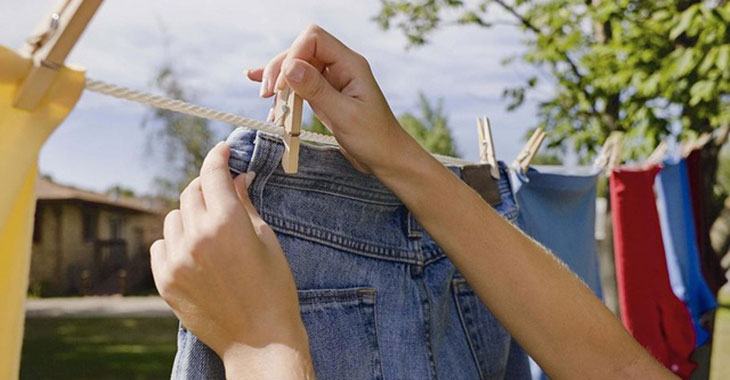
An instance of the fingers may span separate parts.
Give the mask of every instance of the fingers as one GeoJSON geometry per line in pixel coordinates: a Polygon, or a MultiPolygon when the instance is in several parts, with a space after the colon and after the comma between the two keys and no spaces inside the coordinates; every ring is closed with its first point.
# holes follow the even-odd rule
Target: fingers
{"type": "Polygon", "coordinates": [[[282,63],[288,52],[286,51],[280,53],[270,61],[264,68],[262,73],[262,77],[261,86],[259,94],[262,97],[266,98],[274,95],[274,85],[279,75],[282,63]]]}
{"type": "Polygon", "coordinates": [[[165,218],[164,222],[163,231],[163,238],[168,241],[176,242],[181,240],[183,236],[183,228],[180,210],[176,209],[169,212],[165,218]]]}
{"type": "Polygon", "coordinates": [[[247,70],[246,74],[250,81],[261,82],[263,77],[263,68],[254,68],[256,69],[251,69],[247,70]]]}
{"type": "Polygon", "coordinates": [[[273,231],[263,219],[255,208],[250,199],[248,192],[248,188],[252,182],[255,176],[255,172],[248,172],[238,176],[234,181],[234,185],[241,203],[247,212],[252,227],[261,242],[270,247],[278,247],[278,241],[273,231]]]}
{"type": "Polygon", "coordinates": [[[308,101],[313,108],[322,110],[326,114],[332,110],[339,109],[341,113],[348,103],[349,99],[344,95],[335,89],[324,77],[320,71],[304,60],[295,58],[285,60],[282,75],[291,89],[304,99],[308,101]]]}
{"type": "MultiPolygon", "coordinates": [[[[300,59],[307,62],[315,68],[321,73],[325,67],[338,63],[342,64],[351,58],[354,52],[333,36],[318,26],[312,25],[302,32],[292,44],[287,53],[286,59],[300,59]]],[[[283,75],[279,75],[275,84],[275,89],[284,90],[286,80],[283,75]]]]}
{"type": "Polygon", "coordinates": [[[197,177],[184,189],[180,196],[180,209],[182,216],[182,222],[185,229],[193,228],[200,219],[206,210],[201,187],[200,177],[197,177]]]}
{"type": "MultiPolygon", "coordinates": [[[[347,65],[348,61],[352,61],[358,55],[340,41],[320,27],[316,25],[312,25],[299,35],[288,50],[286,58],[291,59],[300,59],[312,64],[320,73],[325,67],[336,64],[347,65]]],[[[283,89],[284,85],[281,78],[276,84],[276,88],[283,89]]]]}
{"type": "Polygon", "coordinates": [[[203,200],[208,211],[220,215],[226,214],[238,207],[240,203],[236,194],[228,167],[228,160],[230,152],[228,146],[224,143],[218,143],[207,155],[202,165],[200,173],[200,178],[203,200]]]}
{"type": "Polygon", "coordinates": [[[165,241],[161,239],[158,239],[151,245],[150,250],[150,257],[151,269],[156,282],[157,282],[157,278],[161,276],[166,262],[167,256],[165,241]]]}
{"type": "Polygon", "coordinates": [[[234,179],[234,186],[239,200],[243,207],[252,219],[261,219],[261,218],[251,201],[250,197],[248,193],[248,188],[252,182],[255,176],[255,172],[247,172],[247,173],[240,175],[234,179]]]}

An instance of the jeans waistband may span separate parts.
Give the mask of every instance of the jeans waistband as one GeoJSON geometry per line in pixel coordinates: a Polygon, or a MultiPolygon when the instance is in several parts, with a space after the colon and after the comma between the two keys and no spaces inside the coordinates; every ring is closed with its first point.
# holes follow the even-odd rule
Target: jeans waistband
{"type": "MultiPolygon", "coordinates": [[[[249,190],[252,200],[265,220],[276,231],[349,252],[372,257],[416,264],[426,264],[444,256],[443,252],[420,226],[401,201],[374,176],[362,173],[354,169],[336,147],[302,144],[300,149],[299,168],[297,175],[286,175],[279,164],[285,148],[280,138],[261,132],[240,128],[231,133],[227,141],[232,150],[229,161],[230,170],[234,175],[249,171],[255,172],[256,176],[249,190]]],[[[517,214],[505,165],[500,165],[503,180],[499,185],[500,194],[510,199],[496,206],[499,212],[514,221],[517,214]]],[[[449,168],[459,176],[460,168],[449,168]]]]}

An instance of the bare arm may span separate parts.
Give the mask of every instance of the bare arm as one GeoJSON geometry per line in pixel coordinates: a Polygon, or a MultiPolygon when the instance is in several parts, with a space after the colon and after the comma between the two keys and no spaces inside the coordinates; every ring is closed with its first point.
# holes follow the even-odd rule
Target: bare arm
{"type": "MultiPolygon", "coordinates": [[[[599,300],[550,254],[499,216],[473,191],[428,154],[400,128],[378,86],[365,59],[320,28],[311,26],[297,38],[290,48],[273,59],[265,68],[248,71],[249,79],[262,82],[261,96],[272,97],[275,87],[289,86],[308,102],[325,125],[333,131],[344,152],[356,167],[372,172],[402,200],[445,251],[482,300],[550,376],[556,378],[652,379],[673,377],[633,340],[599,300]]],[[[227,171],[228,149],[220,144],[209,153],[198,178],[181,194],[180,210],[173,210],[165,220],[164,237],[152,246],[152,269],[158,290],[183,323],[223,358],[228,377],[302,379],[314,377],[307,338],[300,316],[293,279],[276,237],[252,207],[242,175],[233,183],[227,171]]]]}
{"type": "Polygon", "coordinates": [[[675,377],[656,361],[625,331],[620,323],[581,280],[555,259],[553,255],[502,218],[476,193],[418,147],[412,145],[401,161],[395,161],[394,166],[376,170],[378,177],[399,196],[426,229],[445,251],[481,299],[502,323],[552,378],[599,379],[665,377],[675,377]]]}
{"type": "MultiPolygon", "coordinates": [[[[619,322],[582,282],[543,248],[503,219],[472,190],[426,152],[399,126],[376,83],[366,60],[320,28],[312,27],[299,36],[289,49],[270,62],[263,71],[249,73],[252,78],[282,89],[287,84],[308,101],[325,125],[332,130],[347,156],[359,167],[372,172],[404,202],[465,277],[480,298],[511,333],[553,378],[673,378],[672,374],[655,361],[623,328],[619,322]]],[[[273,86],[261,89],[264,96],[271,95],[273,86]]]]}

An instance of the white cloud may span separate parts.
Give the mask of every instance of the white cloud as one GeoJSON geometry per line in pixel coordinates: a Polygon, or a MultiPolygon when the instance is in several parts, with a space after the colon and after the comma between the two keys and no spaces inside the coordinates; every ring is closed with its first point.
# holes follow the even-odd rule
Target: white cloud
{"type": "MultiPolygon", "coordinates": [[[[493,120],[498,157],[510,162],[521,147],[521,136],[535,121],[534,102],[517,113],[506,113],[501,95],[504,88],[521,82],[534,71],[526,66],[503,67],[500,60],[520,51],[522,34],[516,28],[499,27],[486,30],[474,27],[448,27],[434,34],[428,46],[405,50],[406,41],[399,31],[382,31],[371,18],[378,12],[378,1],[290,1],[278,0],[260,1],[218,0],[203,2],[187,0],[126,0],[105,2],[68,61],[88,68],[89,76],[137,88],[146,88],[160,63],[171,57],[181,67],[187,83],[198,90],[200,103],[262,119],[270,104],[258,98],[256,86],[247,82],[242,71],[246,68],[261,65],[288,45],[305,26],[311,23],[319,24],[368,58],[396,114],[415,109],[417,91],[423,91],[430,97],[444,99],[461,153],[471,160],[477,156],[475,118],[485,114],[493,120]],[[172,45],[165,50],[165,33],[172,45]]],[[[61,180],[100,189],[117,182],[128,184],[140,190],[147,190],[154,172],[162,168],[163,163],[143,163],[138,148],[150,137],[138,127],[145,110],[139,106],[87,93],[71,116],[46,145],[41,160],[42,170],[51,172],[61,180]]],[[[39,7],[37,1],[7,0],[0,18],[0,25],[10,25],[0,33],[0,43],[18,47],[36,24],[53,6],[39,7]]],[[[493,18],[505,18],[497,12],[493,18]]]]}

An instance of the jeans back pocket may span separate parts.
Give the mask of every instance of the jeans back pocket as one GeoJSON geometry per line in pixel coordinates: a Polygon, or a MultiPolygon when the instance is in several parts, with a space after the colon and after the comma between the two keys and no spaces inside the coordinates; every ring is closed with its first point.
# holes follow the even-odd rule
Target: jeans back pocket
{"type": "Polygon", "coordinates": [[[504,378],[509,358],[511,342],[511,337],[506,330],[480,300],[471,288],[463,278],[457,276],[452,282],[452,288],[460,319],[480,375],[480,379],[500,379],[504,378]]]}
{"type": "Polygon", "coordinates": [[[298,292],[302,318],[309,337],[309,343],[317,379],[382,379],[382,370],[376,329],[375,312],[376,291],[372,288],[348,288],[346,289],[324,289],[302,290],[298,292]]]}

